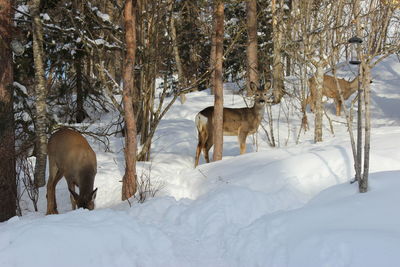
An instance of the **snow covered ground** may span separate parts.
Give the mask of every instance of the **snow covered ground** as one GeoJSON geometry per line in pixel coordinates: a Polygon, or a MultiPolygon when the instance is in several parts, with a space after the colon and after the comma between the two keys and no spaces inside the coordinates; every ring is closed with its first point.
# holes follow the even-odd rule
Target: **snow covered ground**
{"type": "MultiPolygon", "coordinates": [[[[280,132],[275,136],[281,142],[278,148],[269,147],[262,129],[256,138],[258,145],[254,145],[252,137],[247,140],[247,154],[240,156],[236,137],[224,137],[224,160],[204,165],[203,157],[197,169],[193,168],[197,134],[194,123],[194,116],[201,109],[213,103],[213,97],[204,92],[190,93],[184,106],[177,102],[162,121],[154,138],[152,162],[138,163],[138,175],[148,175],[160,190],[156,196],[141,204],[131,199],[132,207],[126,202],[121,202],[121,180],[124,170],[124,163],[121,138],[110,138],[112,152],[105,152],[102,144],[88,138],[97,154],[98,162],[96,211],[81,210],[71,211],[66,183],[62,179],[57,188],[57,202],[61,215],[44,216],[46,204],[45,190],[41,190],[38,213],[32,212],[31,202],[24,200],[24,215],[0,224],[0,266],[96,266],[306,266],[400,266],[400,209],[396,206],[400,201],[400,93],[400,63],[396,57],[390,57],[373,70],[372,99],[373,122],[370,175],[370,192],[359,195],[356,184],[348,183],[354,177],[353,163],[348,134],[343,124],[344,119],[334,115],[334,103],[327,104],[328,113],[333,122],[335,134],[329,133],[329,122],[325,119],[324,142],[313,145],[313,130],[300,135],[299,144],[295,144],[300,125],[299,115],[292,110],[285,115],[277,106],[273,108],[275,119],[280,113],[279,128],[276,120],[275,128],[280,132]]],[[[225,94],[225,106],[243,105],[242,97],[225,94]]],[[[113,115],[106,114],[92,128],[104,126],[113,115]]],[[[308,115],[312,129],[313,114],[308,115]]]]}

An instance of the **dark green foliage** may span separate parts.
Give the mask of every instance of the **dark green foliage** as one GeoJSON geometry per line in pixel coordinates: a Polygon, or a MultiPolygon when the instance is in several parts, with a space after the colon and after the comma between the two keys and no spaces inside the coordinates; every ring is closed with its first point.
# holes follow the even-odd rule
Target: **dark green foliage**
{"type": "MultiPolygon", "coordinates": [[[[211,32],[212,18],[206,15],[209,11],[210,7],[208,1],[178,1],[176,3],[175,12],[178,14],[176,22],[178,45],[179,50],[183,65],[186,81],[191,82],[196,81],[200,76],[208,70],[209,61],[211,46],[211,32]],[[202,21],[202,18],[209,18],[205,21],[202,21]]],[[[200,86],[204,86],[204,82],[203,84],[200,86]]]]}

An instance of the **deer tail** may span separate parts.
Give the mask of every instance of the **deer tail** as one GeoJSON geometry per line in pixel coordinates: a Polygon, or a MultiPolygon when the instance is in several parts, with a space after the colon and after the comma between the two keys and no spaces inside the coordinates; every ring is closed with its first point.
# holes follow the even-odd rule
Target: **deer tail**
{"type": "Polygon", "coordinates": [[[199,137],[199,143],[201,139],[202,140],[205,142],[207,139],[208,134],[207,133],[207,128],[208,118],[200,113],[198,113],[195,118],[195,123],[198,131],[199,137]]]}

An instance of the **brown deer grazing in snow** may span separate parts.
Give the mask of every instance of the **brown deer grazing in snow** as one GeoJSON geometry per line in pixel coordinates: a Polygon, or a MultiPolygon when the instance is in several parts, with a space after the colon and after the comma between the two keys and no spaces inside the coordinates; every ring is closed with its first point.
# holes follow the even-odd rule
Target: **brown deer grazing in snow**
{"type": "MultiPolygon", "coordinates": [[[[336,115],[340,117],[342,103],[340,95],[335,78],[331,76],[324,74],[323,84],[322,95],[334,99],[336,106],[336,115]]],[[[341,91],[343,95],[343,99],[346,100],[358,89],[358,77],[357,77],[351,81],[348,81],[344,79],[337,78],[341,91]]],[[[306,103],[310,105],[312,113],[314,112],[316,99],[315,100],[316,94],[316,83],[315,76],[309,79],[310,96],[306,99],[306,103]]]]}
{"type": "MultiPolygon", "coordinates": [[[[266,103],[270,103],[273,101],[267,97],[267,92],[271,85],[268,81],[263,88],[259,88],[252,82],[250,86],[254,94],[254,103],[253,107],[243,108],[223,108],[223,135],[228,136],[238,136],[238,140],[240,145],[240,155],[246,152],[246,139],[249,134],[254,134],[257,130],[263,117],[266,103]]],[[[208,153],[213,144],[213,115],[214,107],[211,106],[204,109],[197,114],[195,118],[195,122],[198,132],[198,142],[195,159],[195,167],[198,165],[200,154],[202,150],[206,162],[209,163],[209,155],[208,153]]]]}
{"type": "Polygon", "coordinates": [[[64,175],[67,182],[70,193],[71,204],[73,209],[82,207],[90,210],[94,209],[94,200],[96,196],[97,188],[93,190],[95,176],[97,171],[97,164],[95,152],[92,149],[85,138],[79,133],[73,130],[67,128],[63,128],[52,135],[48,142],[49,172],[49,178],[47,184],[47,214],[58,214],[57,208],[55,190],[57,184],[64,175]],[[75,186],[79,186],[79,195],[75,191],[75,186]]]}

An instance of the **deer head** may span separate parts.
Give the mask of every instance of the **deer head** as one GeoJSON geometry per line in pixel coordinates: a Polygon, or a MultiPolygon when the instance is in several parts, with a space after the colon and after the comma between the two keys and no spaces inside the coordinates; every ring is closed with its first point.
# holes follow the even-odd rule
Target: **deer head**
{"type": "Polygon", "coordinates": [[[94,203],[94,201],[96,197],[97,192],[97,188],[90,194],[83,195],[79,195],[75,192],[70,189],[69,190],[72,197],[72,199],[77,207],[80,208],[88,209],[89,210],[93,210],[95,206],[94,203]]]}
{"type": "Polygon", "coordinates": [[[254,82],[250,82],[250,88],[253,94],[254,98],[254,105],[263,106],[268,103],[269,104],[273,103],[273,96],[272,94],[268,94],[268,92],[271,86],[271,82],[267,81],[265,84],[261,84],[258,88],[257,86],[254,82]]]}

